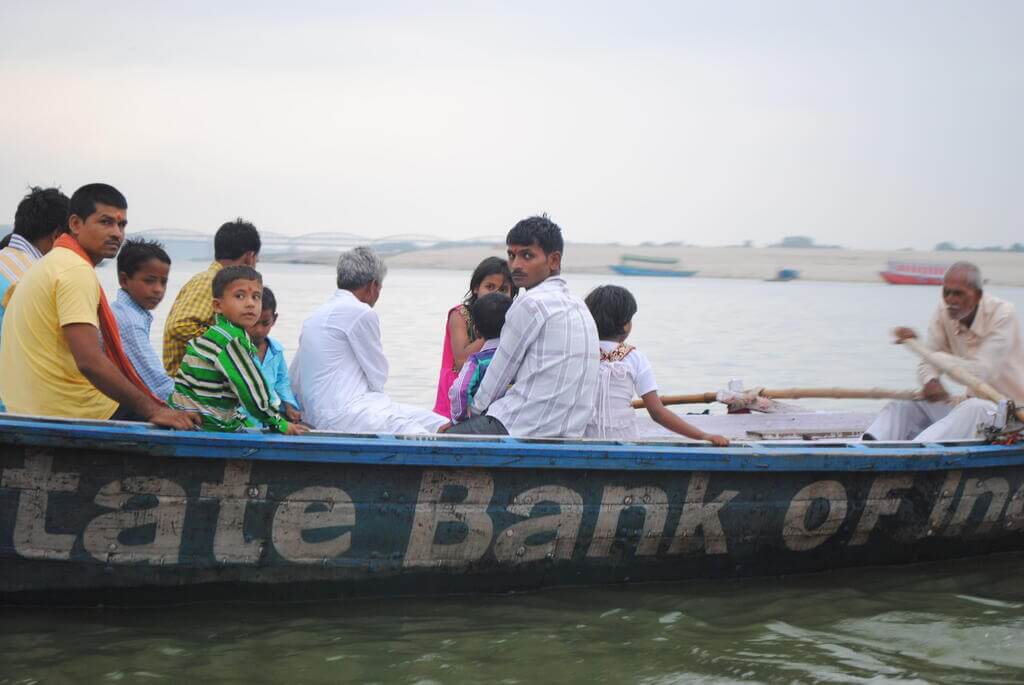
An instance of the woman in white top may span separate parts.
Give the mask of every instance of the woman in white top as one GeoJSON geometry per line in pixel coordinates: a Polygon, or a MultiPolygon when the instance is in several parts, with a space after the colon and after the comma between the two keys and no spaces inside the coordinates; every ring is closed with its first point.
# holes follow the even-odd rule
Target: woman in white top
{"type": "Polygon", "coordinates": [[[663,427],[689,438],[708,441],[717,446],[726,446],[730,443],[724,436],[706,433],[685,421],[664,406],[658,395],[656,382],[650,363],[640,351],[624,342],[632,330],[631,321],[637,310],[637,304],[630,291],[618,286],[609,285],[596,288],[584,299],[597,325],[601,359],[594,416],[585,432],[585,437],[612,439],[636,439],[640,437],[634,410],[631,404],[634,397],[639,395],[652,419],[663,427]]]}

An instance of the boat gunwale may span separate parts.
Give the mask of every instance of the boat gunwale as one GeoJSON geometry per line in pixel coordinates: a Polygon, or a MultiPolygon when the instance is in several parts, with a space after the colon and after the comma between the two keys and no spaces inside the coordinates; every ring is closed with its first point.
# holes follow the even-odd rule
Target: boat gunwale
{"type": "Polygon", "coordinates": [[[587,470],[783,472],[798,471],[930,471],[1024,465],[1024,445],[993,445],[976,440],[939,443],[834,441],[738,441],[725,448],[712,447],[706,443],[656,439],[637,442],[578,439],[527,439],[502,436],[487,437],[475,436],[356,434],[314,432],[298,437],[258,432],[224,433],[169,431],[145,424],[0,414],[0,445],[113,451],[152,457],[226,459],[362,465],[467,468],[515,468],[587,470]]]}

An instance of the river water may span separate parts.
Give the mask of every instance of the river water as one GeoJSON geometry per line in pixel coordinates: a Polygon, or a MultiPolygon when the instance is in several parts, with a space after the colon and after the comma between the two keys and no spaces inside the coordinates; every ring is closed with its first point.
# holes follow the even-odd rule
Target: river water
{"type": "MultiPolygon", "coordinates": [[[[595,682],[644,684],[754,682],[1024,682],[1024,554],[935,564],[855,570],[791,578],[570,589],[497,596],[276,604],[205,604],[151,609],[0,609],[0,683],[65,682],[268,682],[490,683],[595,682]]],[[[915,361],[907,351],[889,344],[887,332],[894,325],[911,325],[922,331],[938,299],[939,289],[814,282],[777,283],[707,279],[618,279],[636,295],[640,307],[630,341],[649,355],[663,393],[716,390],[735,377],[749,385],[913,388],[915,361]]],[[[445,313],[465,292],[468,273],[406,270],[389,273],[378,309],[392,374],[386,389],[398,400],[428,406],[433,402],[445,313]]],[[[332,294],[331,268],[263,263],[260,268],[278,298],[280,319],[273,335],[293,354],[303,317],[332,294]]],[[[579,296],[614,276],[569,275],[570,285],[579,296]]],[[[171,293],[204,264],[186,263],[173,266],[171,293]]],[[[810,408],[875,407],[871,402],[804,401],[810,408]]],[[[992,288],[992,292],[1024,308],[1024,288],[992,288]]],[[[155,313],[154,340],[157,344],[171,296],[155,313]]],[[[112,296],[116,287],[114,269],[106,266],[100,276],[112,296]]]]}

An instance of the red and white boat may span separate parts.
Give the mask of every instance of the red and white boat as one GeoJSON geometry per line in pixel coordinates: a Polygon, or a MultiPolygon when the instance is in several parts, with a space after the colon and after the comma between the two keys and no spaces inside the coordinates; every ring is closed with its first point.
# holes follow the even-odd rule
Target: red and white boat
{"type": "Polygon", "coordinates": [[[898,285],[941,285],[948,265],[930,263],[910,262],[900,262],[890,261],[885,271],[880,272],[881,277],[888,283],[898,285]]]}

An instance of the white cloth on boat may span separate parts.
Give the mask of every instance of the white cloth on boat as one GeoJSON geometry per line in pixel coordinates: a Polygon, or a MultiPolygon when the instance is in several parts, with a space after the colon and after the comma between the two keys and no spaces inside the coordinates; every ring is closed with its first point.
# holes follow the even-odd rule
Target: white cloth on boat
{"type": "Polygon", "coordinates": [[[601,340],[600,349],[603,354],[599,365],[594,415],[584,431],[584,437],[607,439],[636,439],[641,437],[636,412],[630,403],[635,398],[657,390],[657,385],[650,362],[639,350],[632,348],[621,359],[612,361],[602,358],[619,349],[620,342],[601,340]]]}
{"type": "MultiPolygon", "coordinates": [[[[949,316],[944,304],[940,304],[933,315],[927,333],[926,344],[940,359],[956,365],[987,382],[1006,398],[1024,403],[1024,344],[1014,305],[986,293],[980,299],[975,316],[969,328],[949,316]]],[[[918,376],[922,385],[933,379],[941,378],[941,371],[923,361],[918,368],[918,376]]]]}
{"type": "Polygon", "coordinates": [[[348,290],[339,289],[331,299],[312,313],[303,323],[297,352],[290,369],[293,389],[303,408],[304,419],[318,429],[346,432],[423,433],[434,432],[448,420],[431,411],[393,402],[383,391],[389,370],[388,363],[383,351],[378,315],[371,307],[360,301],[348,290]]]}
{"type": "Polygon", "coordinates": [[[980,437],[984,428],[994,425],[998,406],[990,401],[977,398],[969,398],[955,405],[947,403],[903,400],[892,402],[886,405],[865,432],[878,440],[914,440],[922,442],[937,442],[946,440],[973,439],[980,437]]]}
{"type": "Polygon", "coordinates": [[[501,422],[511,435],[519,437],[580,437],[592,418],[599,361],[599,343],[595,321],[583,301],[570,293],[565,280],[559,276],[552,276],[517,297],[508,311],[496,353],[474,398],[473,415],[485,413],[501,422]]]}

